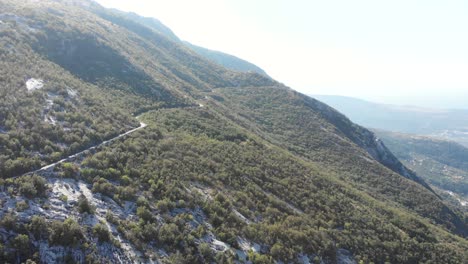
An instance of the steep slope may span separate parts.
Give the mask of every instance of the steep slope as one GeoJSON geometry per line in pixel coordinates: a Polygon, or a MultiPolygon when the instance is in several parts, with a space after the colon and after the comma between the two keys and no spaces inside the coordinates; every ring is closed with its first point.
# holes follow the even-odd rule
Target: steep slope
{"type": "Polygon", "coordinates": [[[33,51],[24,39],[34,30],[31,20],[13,14],[3,13],[0,17],[2,21],[0,28],[2,35],[0,42],[0,77],[1,96],[0,105],[0,169],[0,174],[4,177],[15,176],[39,167],[124,132],[138,125],[128,112],[123,111],[112,104],[106,99],[107,95],[96,87],[80,80],[49,61],[45,60],[33,51]]]}
{"type": "Polygon", "coordinates": [[[459,196],[460,200],[456,201],[466,208],[468,197],[468,149],[461,145],[454,142],[427,137],[377,130],[378,135],[399,159],[403,161],[408,167],[415,171],[424,178],[427,182],[441,190],[446,190],[441,192],[441,196],[445,193],[451,196],[459,196]]]}
{"type": "Polygon", "coordinates": [[[344,116],[322,103],[284,87],[249,87],[233,89],[229,88],[215,90],[210,101],[218,106],[225,105],[235,122],[242,122],[244,126],[259,134],[264,138],[297,154],[337,172],[345,180],[373,196],[392,200],[419,212],[423,216],[432,218],[441,224],[456,223],[453,229],[466,234],[466,223],[445,206],[436,195],[428,191],[429,187],[413,173],[406,169],[370,131],[353,124],[344,116]],[[422,203],[430,203],[428,207],[422,203]]]}
{"type": "Polygon", "coordinates": [[[146,26],[155,31],[163,35],[171,40],[175,42],[180,42],[180,40],[171,29],[166,26],[157,19],[156,18],[148,17],[144,17],[132,12],[126,12],[115,9],[112,9],[112,11],[121,15],[142,25],[146,26]]]}
{"type": "MultiPolygon", "coordinates": [[[[387,262],[398,263],[463,263],[467,256],[466,223],[416,178],[408,179],[398,161],[383,146],[379,148],[372,133],[354,124],[325,105],[305,97],[259,74],[230,71],[206,60],[184,46],[147,27],[88,1],[16,1],[0,0],[2,75],[0,90],[9,100],[2,101],[2,116],[17,116],[18,124],[11,128],[2,122],[2,145],[12,142],[2,156],[20,163],[31,158],[17,159],[14,151],[24,152],[58,131],[66,136],[72,135],[69,126],[84,134],[99,130],[110,134],[96,138],[95,144],[138,126],[140,120],[149,126],[58,163],[43,170],[16,177],[2,173],[0,183],[0,263],[22,263],[28,260],[47,263],[130,263],[141,262],[174,263],[295,263],[387,262]],[[42,126],[42,117],[28,120],[28,116],[36,117],[49,98],[47,92],[59,93],[58,105],[70,124],[56,126],[54,131],[38,130],[33,140],[17,142],[8,140],[11,135],[29,136],[32,132],[23,128],[42,126]]],[[[89,146],[80,142],[79,134],[71,141],[79,143],[79,150],[89,146]]],[[[39,144],[33,150],[44,154],[47,146],[39,144]]],[[[66,153],[77,153],[65,145],[66,153]]]]}
{"type": "Polygon", "coordinates": [[[268,76],[264,70],[257,66],[249,62],[232,55],[221,52],[208,49],[192,44],[188,42],[184,42],[187,46],[196,52],[200,55],[212,61],[229,69],[242,72],[255,72],[265,76],[268,76]]]}
{"type": "MultiPolygon", "coordinates": [[[[173,41],[186,46],[201,56],[228,69],[241,72],[255,72],[261,75],[268,77],[265,71],[259,67],[249,62],[232,55],[221,52],[208,49],[192,44],[186,41],[182,41],[167,27],[155,18],[143,17],[131,12],[125,12],[113,9],[112,11],[117,14],[126,19],[136,22],[149,28],[173,41]]],[[[102,10],[97,12],[102,14],[102,10]]]]}

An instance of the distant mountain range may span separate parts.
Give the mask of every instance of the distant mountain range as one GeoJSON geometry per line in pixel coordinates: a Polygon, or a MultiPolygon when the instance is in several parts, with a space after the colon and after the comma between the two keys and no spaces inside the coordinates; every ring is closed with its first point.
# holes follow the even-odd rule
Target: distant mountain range
{"type": "Polygon", "coordinates": [[[375,103],[351,97],[326,95],[313,95],[311,96],[326,103],[349,117],[352,121],[357,123],[366,127],[398,132],[432,136],[455,141],[468,147],[468,110],[444,109],[434,109],[411,106],[406,106],[390,105],[375,103]]]}

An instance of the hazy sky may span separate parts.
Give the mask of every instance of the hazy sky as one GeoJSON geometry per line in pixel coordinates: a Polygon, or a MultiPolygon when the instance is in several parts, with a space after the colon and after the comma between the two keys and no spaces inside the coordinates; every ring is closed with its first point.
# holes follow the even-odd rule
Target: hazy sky
{"type": "Polygon", "coordinates": [[[424,104],[459,107],[468,106],[468,0],[394,0],[390,1],[376,0],[320,0],[178,0],[98,0],[102,5],[157,18],[175,32],[180,38],[201,46],[233,54],[256,64],[277,80],[299,91],[310,94],[337,94],[393,102],[424,104]]]}

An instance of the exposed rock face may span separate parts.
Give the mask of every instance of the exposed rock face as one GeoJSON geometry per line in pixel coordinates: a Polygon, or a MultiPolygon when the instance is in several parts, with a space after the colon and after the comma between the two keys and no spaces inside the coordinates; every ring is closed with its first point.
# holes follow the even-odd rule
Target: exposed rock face
{"type": "Polygon", "coordinates": [[[42,89],[44,86],[44,82],[42,81],[44,80],[31,78],[26,81],[26,87],[28,91],[28,92],[32,92],[36,90],[42,89]]]}
{"type": "Polygon", "coordinates": [[[388,168],[397,173],[422,185],[428,189],[432,191],[432,190],[428,184],[420,178],[413,172],[404,166],[394,155],[384,144],[381,139],[377,138],[373,133],[369,132],[373,140],[369,142],[370,144],[365,146],[365,148],[370,155],[375,159],[388,168]]]}

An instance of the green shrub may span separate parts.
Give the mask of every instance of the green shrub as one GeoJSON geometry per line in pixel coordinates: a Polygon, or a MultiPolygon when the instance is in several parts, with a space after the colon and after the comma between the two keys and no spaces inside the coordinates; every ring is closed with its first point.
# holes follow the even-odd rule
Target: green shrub
{"type": "Polygon", "coordinates": [[[103,243],[104,242],[109,242],[111,238],[108,228],[105,225],[101,224],[96,224],[93,228],[93,234],[97,236],[99,242],[103,243]]]}
{"type": "Polygon", "coordinates": [[[58,245],[67,246],[78,245],[80,241],[84,238],[80,225],[70,217],[63,222],[59,221],[55,221],[51,223],[50,227],[49,242],[53,245],[58,245]]]}
{"type": "Polygon", "coordinates": [[[17,211],[22,212],[28,209],[29,207],[29,206],[28,202],[23,200],[24,201],[20,201],[16,203],[16,207],[17,211]]]}
{"type": "Polygon", "coordinates": [[[78,200],[77,207],[79,212],[83,214],[84,213],[93,214],[95,209],[94,210],[94,206],[91,205],[86,197],[82,194],[80,196],[78,200]]]}

